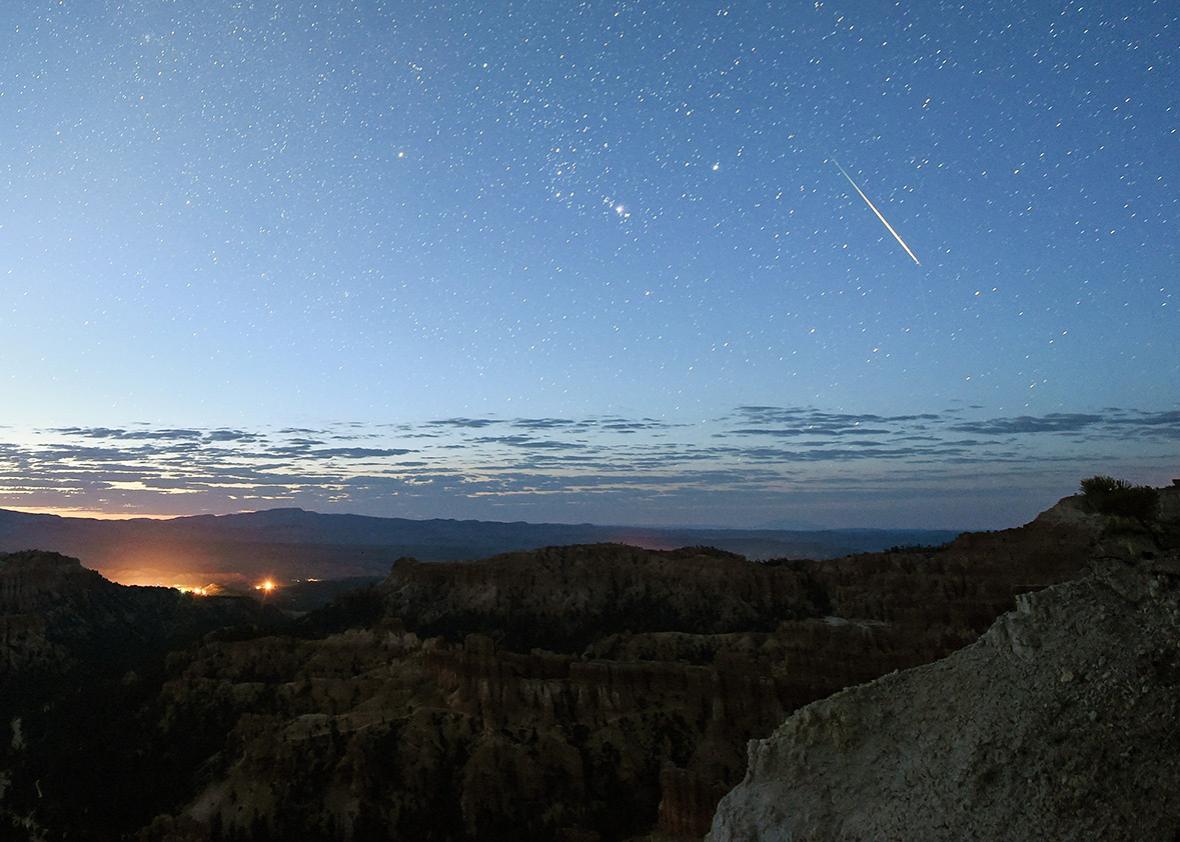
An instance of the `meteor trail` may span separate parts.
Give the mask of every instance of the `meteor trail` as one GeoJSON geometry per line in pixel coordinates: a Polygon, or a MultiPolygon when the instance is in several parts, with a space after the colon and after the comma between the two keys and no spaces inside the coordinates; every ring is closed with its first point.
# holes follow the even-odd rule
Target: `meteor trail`
{"type": "Polygon", "coordinates": [[[905,250],[915,263],[920,266],[920,262],[914,253],[871,201],[839,163],[833,157],[832,161],[882,223],[905,250]]]}

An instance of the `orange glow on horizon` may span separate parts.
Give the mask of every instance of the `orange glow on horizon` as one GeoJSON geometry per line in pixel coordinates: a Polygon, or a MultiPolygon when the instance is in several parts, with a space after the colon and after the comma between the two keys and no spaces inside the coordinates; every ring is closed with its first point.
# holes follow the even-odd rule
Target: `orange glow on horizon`
{"type": "Polygon", "coordinates": [[[182,593],[190,594],[196,596],[212,596],[221,591],[221,588],[215,584],[208,584],[210,585],[192,587],[176,585],[171,586],[182,593]]]}
{"type": "Polygon", "coordinates": [[[266,579],[255,586],[255,590],[263,591],[263,594],[272,592],[278,588],[277,584],[271,579],[266,579]]]}
{"type": "Polygon", "coordinates": [[[44,514],[65,517],[104,520],[129,520],[138,519],[167,520],[183,517],[183,515],[127,512],[113,512],[67,507],[2,505],[2,509],[30,514],[44,514]]]}
{"type": "Polygon", "coordinates": [[[191,578],[188,584],[179,583],[174,579],[166,579],[160,576],[148,575],[140,575],[122,576],[108,579],[118,584],[131,587],[167,588],[195,596],[214,596],[222,593],[226,589],[217,583],[193,584],[191,578]]]}

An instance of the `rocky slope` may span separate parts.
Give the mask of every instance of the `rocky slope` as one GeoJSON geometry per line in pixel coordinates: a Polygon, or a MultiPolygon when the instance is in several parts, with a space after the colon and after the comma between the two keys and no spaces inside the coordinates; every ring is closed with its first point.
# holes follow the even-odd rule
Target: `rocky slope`
{"type": "MultiPolygon", "coordinates": [[[[1104,521],[1104,533],[1093,554],[1093,571],[1080,579],[1020,597],[1017,609],[1001,617],[979,641],[941,661],[849,689],[797,711],[770,738],[751,743],[746,779],[719,804],[710,841],[924,839],[1097,840],[1174,840],[1180,832],[1180,619],[1180,559],[1171,512],[1177,501],[1165,493],[1162,519],[1150,530],[1131,522],[1104,521]]],[[[1054,522],[1089,521],[1074,502],[1043,519],[1054,522]]]]}
{"type": "Polygon", "coordinates": [[[105,804],[126,803],[130,778],[119,778],[135,769],[150,782],[153,773],[138,752],[141,723],[134,722],[133,710],[159,686],[152,673],[162,679],[163,657],[170,648],[185,646],[212,630],[228,626],[246,628],[276,620],[253,600],[242,598],[196,598],[165,588],[131,588],[113,584],[75,560],[51,553],[24,552],[0,556],[0,778],[0,838],[25,838],[6,834],[9,822],[30,838],[57,838],[68,833],[68,823],[57,826],[58,837],[41,835],[42,820],[93,811],[87,821],[108,828],[105,804]]]}
{"type": "Polygon", "coordinates": [[[688,548],[657,553],[615,543],[548,548],[533,552],[502,555],[477,563],[422,563],[401,558],[381,588],[387,611],[420,632],[453,635],[471,631],[488,634],[513,647],[577,650],[609,631],[718,633],[772,631],[782,620],[820,616],[828,611],[827,600],[806,569],[753,564],[744,557],[709,548],[688,548]]]}
{"type": "Polygon", "coordinates": [[[216,728],[231,735],[202,777],[198,794],[179,810],[159,818],[143,838],[222,832],[243,837],[355,838],[496,839],[510,833],[533,839],[624,839],[655,831],[677,838],[698,838],[708,829],[717,801],[742,775],[746,739],[769,732],[789,711],[854,683],[941,657],[975,637],[1023,591],[1079,574],[1098,534],[1096,523],[1083,516],[1074,524],[1038,521],[1022,529],[963,538],[947,548],[855,556],[834,562],[755,563],[712,549],[653,552],[615,545],[562,547],[468,563],[424,564],[403,558],[380,587],[308,625],[310,638],[209,642],[183,659],[162,694],[165,734],[191,732],[210,708],[225,716],[216,728]],[[310,803],[301,793],[327,793],[310,803]]]}
{"type": "Polygon", "coordinates": [[[142,658],[147,651],[161,651],[195,638],[209,630],[228,625],[238,625],[258,619],[260,607],[252,600],[237,598],[198,599],[167,588],[124,587],[108,581],[95,571],[84,568],[78,560],[52,553],[31,551],[0,555],[0,684],[29,683],[35,675],[62,676],[79,667],[110,668],[142,658]]]}
{"type": "MultiPolygon", "coordinates": [[[[1082,575],[1102,536],[1103,521],[1069,500],[1024,528],[962,537],[944,548],[864,554],[831,561],[755,563],[719,550],[648,551],[617,545],[572,546],[505,555],[478,562],[427,564],[401,559],[382,584],[346,595],[329,607],[280,628],[260,629],[255,620],[178,648],[158,669],[141,668],[22,721],[21,749],[0,748],[0,812],[43,828],[47,839],[236,840],[498,839],[597,840],[700,837],[709,829],[718,800],[746,773],[746,742],[771,733],[790,712],[844,688],[943,657],[977,638],[1021,593],[1082,575]]],[[[20,615],[33,622],[54,612],[52,600],[20,615]]]]}

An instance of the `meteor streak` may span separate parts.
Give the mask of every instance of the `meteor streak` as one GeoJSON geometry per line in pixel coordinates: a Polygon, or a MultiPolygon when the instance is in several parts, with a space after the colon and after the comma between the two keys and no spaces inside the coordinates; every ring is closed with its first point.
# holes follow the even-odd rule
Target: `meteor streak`
{"type": "Polygon", "coordinates": [[[853,180],[840,164],[833,157],[832,161],[882,223],[905,250],[915,263],[920,266],[921,264],[915,254],[867,196],[853,180]]]}

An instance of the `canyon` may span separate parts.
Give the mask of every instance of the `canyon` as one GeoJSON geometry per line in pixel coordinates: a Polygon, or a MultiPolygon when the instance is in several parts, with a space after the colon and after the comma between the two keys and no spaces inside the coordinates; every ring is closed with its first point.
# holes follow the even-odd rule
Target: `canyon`
{"type": "MultiPolygon", "coordinates": [[[[828,722],[810,710],[944,664],[984,645],[976,642],[1000,617],[1092,576],[1095,564],[1147,553],[1165,559],[1176,513],[1176,495],[1164,490],[1158,525],[1138,527],[1095,513],[1083,497],[1068,498],[1022,528],[962,535],[943,547],[917,547],[824,560],[754,561],[706,546],[660,551],[615,544],[572,545],[509,553],[479,561],[423,562],[401,557],[381,582],[344,593],[324,608],[294,617],[238,597],[198,597],[164,589],[123,588],[59,556],[30,553],[0,558],[1,652],[7,686],[38,688],[0,703],[12,733],[0,745],[0,817],[35,839],[240,840],[498,839],[506,837],[563,840],[750,838],[751,821],[772,839],[813,838],[760,803],[784,804],[810,771],[763,758],[793,757],[797,720],[828,722]],[[92,656],[115,629],[138,628],[144,640],[164,641],[113,659],[92,656]]],[[[892,691],[878,706],[904,720],[905,693],[892,691]]],[[[836,719],[859,717],[879,703],[870,697],[836,719]]],[[[836,775],[843,749],[823,766],[836,775]]]]}

